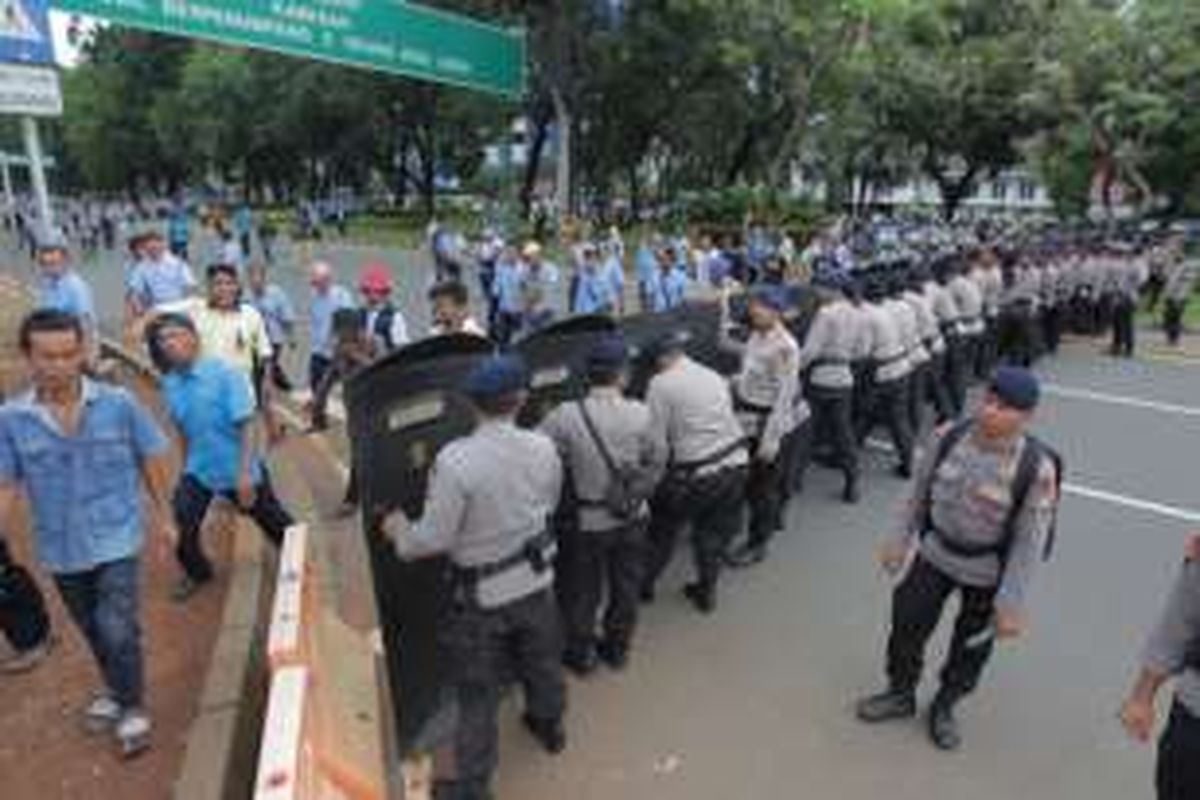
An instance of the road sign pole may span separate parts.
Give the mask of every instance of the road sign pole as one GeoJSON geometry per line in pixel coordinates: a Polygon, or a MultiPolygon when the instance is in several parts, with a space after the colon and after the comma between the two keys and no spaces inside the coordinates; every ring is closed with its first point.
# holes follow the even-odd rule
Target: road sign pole
{"type": "Polygon", "coordinates": [[[31,182],[38,210],[38,216],[44,230],[49,230],[54,224],[46,178],[45,168],[36,119],[26,115],[22,120],[22,127],[30,169],[31,182]]]}

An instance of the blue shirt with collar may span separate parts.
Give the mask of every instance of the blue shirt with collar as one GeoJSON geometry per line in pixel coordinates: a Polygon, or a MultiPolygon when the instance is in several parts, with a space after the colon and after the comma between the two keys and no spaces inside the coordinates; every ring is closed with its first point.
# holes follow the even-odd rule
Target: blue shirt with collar
{"type": "Polygon", "coordinates": [[[276,284],[268,284],[261,295],[256,295],[251,291],[247,296],[247,301],[261,314],[266,327],[268,338],[277,351],[288,339],[295,322],[295,313],[290,300],[281,287],[276,284]]]}
{"type": "Polygon", "coordinates": [[[521,268],[518,262],[507,260],[501,260],[497,262],[493,282],[493,294],[499,310],[506,313],[520,313],[522,309],[521,286],[521,268]]]}
{"type": "Polygon", "coordinates": [[[639,283],[644,286],[649,286],[654,283],[658,269],[658,261],[653,250],[648,245],[641,245],[638,250],[635,257],[635,270],[639,283]]]}
{"type": "Polygon", "coordinates": [[[688,283],[688,279],[685,271],[679,268],[673,268],[664,275],[662,271],[657,272],[649,288],[649,295],[651,310],[657,312],[662,312],[670,310],[683,304],[688,283]]]}
{"type": "Polygon", "coordinates": [[[345,308],[355,308],[356,304],[352,295],[343,285],[335,284],[324,294],[313,292],[310,307],[310,350],[312,354],[327,357],[332,357],[334,343],[333,338],[333,318],[336,311],[345,308]]]}
{"type": "Polygon", "coordinates": [[[82,408],[76,434],[66,435],[51,412],[31,390],[0,407],[0,483],[23,485],[30,501],[34,535],[40,560],[52,574],[83,572],[106,563],[135,556],[140,549],[143,535],[140,482],[140,468],[144,459],[166,452],[169,443],[151,416],[125,389],[82,379],[82,408]]]}
{"type": "MultiPolygon", "coordinates": [[[[245,374],[215,358],[201,357],[188,368],[170,372],[162,379],[162,391],[169,416],[182,433],[186,443],[185,472],[213,491],[228,491],[236,488],[241,463],[243,426],[250,423],[256,411],[254,397],[245,374]]],[[[260,458],[254,457],[250,477],[257,486],[262,480],[263,470],[260,458]]]]}
{"type": "Polygon", "coordinates": [[[615,296],[610,276],[599,270],[593,271],[584,270],[578,276],[575,293],[572,306],[575,313],[582,314],[611,313],[615,311],[615,296]]]}
{"type": "Polygon", "coordinates": [[[85,322],[85,326],[91,326],[95,320],[95,312],[92,292],[86,281],[75,271],[69,270],[61,275],[53,276],[44,274],[39,277],[37,288],[37,308],[42,309],[53,309],[73,314],[85,322]]]}
{"type": "Polygon", "coordinates": [[[186,298],[197,285],[188,263],[166,252],[161,259],[155,261],[143,260],[137,263],[129,276],[128,292],[136,298],[143,307],[152,308],[167,303],[176,302],[186,298]]]}
{"type": "Polygon", "coordinates": [[[620,257],[614,254],[610,256],[605,260],[601,271],[607,278],[611,286],[615,297],[620,298],[624,292],[625,280],[624,269],[620,257]]]}

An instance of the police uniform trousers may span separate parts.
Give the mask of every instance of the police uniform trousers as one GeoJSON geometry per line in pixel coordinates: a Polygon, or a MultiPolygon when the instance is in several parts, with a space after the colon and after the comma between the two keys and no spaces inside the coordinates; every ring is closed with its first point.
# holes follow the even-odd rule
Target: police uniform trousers
{"type": "Polygon", "coordinates": [[[931,359],[919,364],[914,364],[909,377],[909,390],[907,396],[907,415],[910,430],[914,438],[919,437],[925,427],[925,407],[931,396],[931,384],[930,377],[935,361],[931,359]]]}
{"type": "Polygon", "coordinates": [[[942,375],[942,379],[952,412],[955,417],[959,416],[964,409],[967,380],[965,373],[966,363],[965,339],[954,332],[944,329],[943,336],[946,343],[946,351],[943,359],[944,369],[942,375]]]}
{"type": "Polygon", "coordinates": [[[1136,308],[1136,301],[1128,297],[1120,296],[1114,297],[1112,311],[1113,320],[1112,355],[1133,356],[1135,329],[1134,319],[1136,308]]]}
{"type": "Polygon", "coordinates": [[[1034,344],[1032,306],[1027,302],[1021,302],[1005,308],[1002,312],[1000,320],[1000,357],[1005,363],[1027,367],[1032,364],[1034,344]]]}
{"type": "Polygon", "coordinates": [[[566,709],[566,687],[561,668],[561,630],[554,595],[548,588],[493,609],[483,609],[471,599],[453,603],[440,626],[440,641],[450,674],[451,689],[458,708],[458,722],[453,736],[455,779],[440,781],[434,796],[440,800],[485,800],[490,797],[488,786],[498,760],[498,710],[503,689],[512,680],[520,683],[524,691],[526,716],[538,720],[560,720],[566,709]]]}
{"type": "Polygon", "coordinates": [[[573,531],[562,562],[560,598],[566,630],[566,653],[583,657],[590,656],[598,643],[597,620],[602,602],[604,609],[599,639],[618,651],[626,651],[633,636],[637,621],[638,599],[645,562],[647,519],[643,518],[606,531],[573,531]]]}
{"type": "Polygon", "coordinates": [[[1171,710],[1169,721],[1160,739],[1156,769],[1157,800],[1193,800],[1200,797],[1200,719],[1179,702],[1175,701],[1171,710]]]}
{"type": "Polygon", "coordinates": [[[1178,344],[1183,328],[1183,319],[1187,301],[1171,298],[1167,298],[1164,305],[1163,324],[1168,343],[1172,345],[1178,344]]]}
{"type": "Polygon", "coordinates": [[[858,431],[859,442],[863,442],[877,424],[883,424],[888,432],[903,469],[912,468],[913,432],[910,423],[909,395],[910,391],[909,375],[894,379],[885,381],[875,381],[872,393],[873,405],[865,426],[858,431]]]}
{"type": "Polygon", "coordinates": [[[804,478],[811,460],[813,433],[812,417],[809,416],[784,438],[781,444],[781,455],[783,466],[780,476],[782,499],[779,509],[779,521],[775,529],[782,529],[784,512],[793,495],[803,490],[804,478]]]}
{"type": "Polygon", "coordinates": [[[812,413],[813,438],[826,435],[831,439],[834,462],[844,473],[847,483],[857,481],[859,468],[857,447],[853,423],[853,390],[849,388],[840,389],[809,385],[807,397],[812,413]]]}
{"type": "Polygon", "coordinates": [[[679,531],[685,524],[691,523],[691,542],[697,582],[701,592],[710,595],[715,592],[725,551],[742,526],[743,511],[748,470],[747,466],[738,466],[692,477],[678,491],[669,488],[673,480],[669,475],[652,502],[646,568],[642,589],[644,595],[652,595],[655,584],[672,558],[679,531]]]}
{"type": "Polygon", "coordinates": [[[999,343],[999,318],[987,315],[984,319],[985,325],[984,331],[980,338],[974,368],[975,377],[979,380],[988,380],[995,366],[998,357],[999,343]]]}
{"type": "Polygon", "coordinates": [[[1041,315],[1042,340],[1046,354],[1057,354],[1061,340],[1062,322],[1062,306],[1056,302],[1044,307],[1041,315]]]}
{"type": "Polygon", "coordinates": [[[887,647],[887,670],[891,688],[899,693],[914,693],[920,681],[927,642],[938,625],[946,601],[956,590],[961,595],[961,604],[948,655],[941,672],[939,700],[952,703],[973,691],[993,649],[994,633],[992,625],[997,587],[981,588],[960,583],[918,555],[893,595],[891,630],[887,647]]]}
{"type": "Polygon", "coordinates": [[[874,366],[870,360],[859,360],[852,365],[853,378],[852,403],[852,429],[856,432],[862,430],[867,424],[874,405],[873,391],[875,386],[872,377],[874,366]]]}

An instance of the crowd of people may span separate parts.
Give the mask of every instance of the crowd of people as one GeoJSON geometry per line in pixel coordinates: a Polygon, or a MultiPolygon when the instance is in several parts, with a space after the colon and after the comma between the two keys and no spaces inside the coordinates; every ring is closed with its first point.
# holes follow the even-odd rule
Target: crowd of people
{"type": "MultiPolygon", "coordinates": [[[[925,645],[951,593],[963,598],[941,685],[927,716],[930,740],[947,751],[962,743],[954,709],[978,682],[995,640],[1023,632],[1027,587],[1052,537],[1063,465],[1055,451],[1026,432],[1040,393],[1029,366],[1058,347],[1063,331],[1094,337],[1111,331],[1113,355],[1132,356],[1138,304],[1165,302],[1168,337],[1176,342],[1195,271],[1179,235],[1133,240],[1047,234],[1026,239],[939,230],[907,245],[857,252],[838,237],[819,238],[799,253],[789,236],[752,229],[744,238],[649,236],[630,253],[617,229],[565,238],[566,277],[537,241],[519,246],[488,230],[472,245],[436,224],[428,237],[436,272],[427,292],[435,334],[490,336],[500,353],[481,362],[462,387],[480,414],[476,431],[439,451],[421,518],[375,520],[403,558],[449,555],[454,588],[442,629],[460,719],[454,734],[457,772],[438,781],[437,798],[485,799],[496,762],[496,714],[503,683],[516,674],[526,689],[525,725],[550,753],[566,747],[564,668],[585,677],[604,664],[619,671],[633,654],[639,605],[653,601],[682,531],[689,529],[695,575],[684,595],[701,615],[717,610],[721,573],[765,561],[813,459],[842,472],[844,502],[860,502],[861,452],[876,426],[888,430],[897,477],[912,481],[910,512],[880,550],[883,567],[906,575],[895,590],[887,655],[888,688],[856,706],[865,723],[914,716],[925,645]],[[700,361],[678,330],[656,337],[643,354],[653,373],[643,398],[625,396],[631,348],[617,335],[598,340],[586,356],[587,397],[560,405],[532,431],[515,425],[528,393],[528,370],[507,347],[564,314],[662,314],[700,296],[720,303],[719,347],[738,359],[732,376],[700,361]],[[477,278],[484,322],[472,317],[468,279],[477,278]],[[810,311],[796,313],[794,283],[815,299],[810,311]],[[979,404],[967,402],[974,383],[984,388],[979,404]],[[922,452],[915,444],[933,425],[934,434],[922,452]]],[[[175,545],[182,576],[173,596],[186,602],[214,573],[200,543],[200,522],[217,495],[249,514],[276,544],[292,519],[273,491],[263,452],[279,431],[270,414],[275,392],[294,388],[280,355],[297,346],[300,317],[266,263],[211,262],[201,294],[184,253],[155,230],[132,236],[126,282],[126,320],[162,372],[167,415],[186,446],[183,474],[171,489],[161,459],[165,444],[159,425],[131,396],[87,376],[98,320],[86,282],[72,270],[65,238],[51,232],[38,241],[39,307],[21,331],[35,387],[0,409],[0,517],[8,517],[17,485],[28,488],[39,554],[97,658],[106,688],[86,710],[90,725],[114,731],[125,753],[138,753],[148,741],[137,624],[138,481],[148,487],[157,525],[175,545]]],[[[324,261],[308,267],[308,406],[315,431],[326,427],[328,398],[337,382],[421,336],[400,309],[391,268],[373,261],[360,269],[356,296],[324,261]]],[[[44,616],[30,611],[9,639],[21,653],[8,668],[27,668],[45,653],[44,616]]],[[[352,476],[345,507],[358,500],[352,476]]]]}

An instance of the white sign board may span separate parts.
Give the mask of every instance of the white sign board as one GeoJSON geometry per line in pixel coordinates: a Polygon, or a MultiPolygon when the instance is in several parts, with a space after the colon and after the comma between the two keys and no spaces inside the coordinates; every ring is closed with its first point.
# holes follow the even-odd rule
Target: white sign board
{"type": "Polygon", "coordinates": [[[0,64],[0,114],[35,116],[62,116],[63,105],[58,72],[55,68],[8,64],[0,64]]]}

